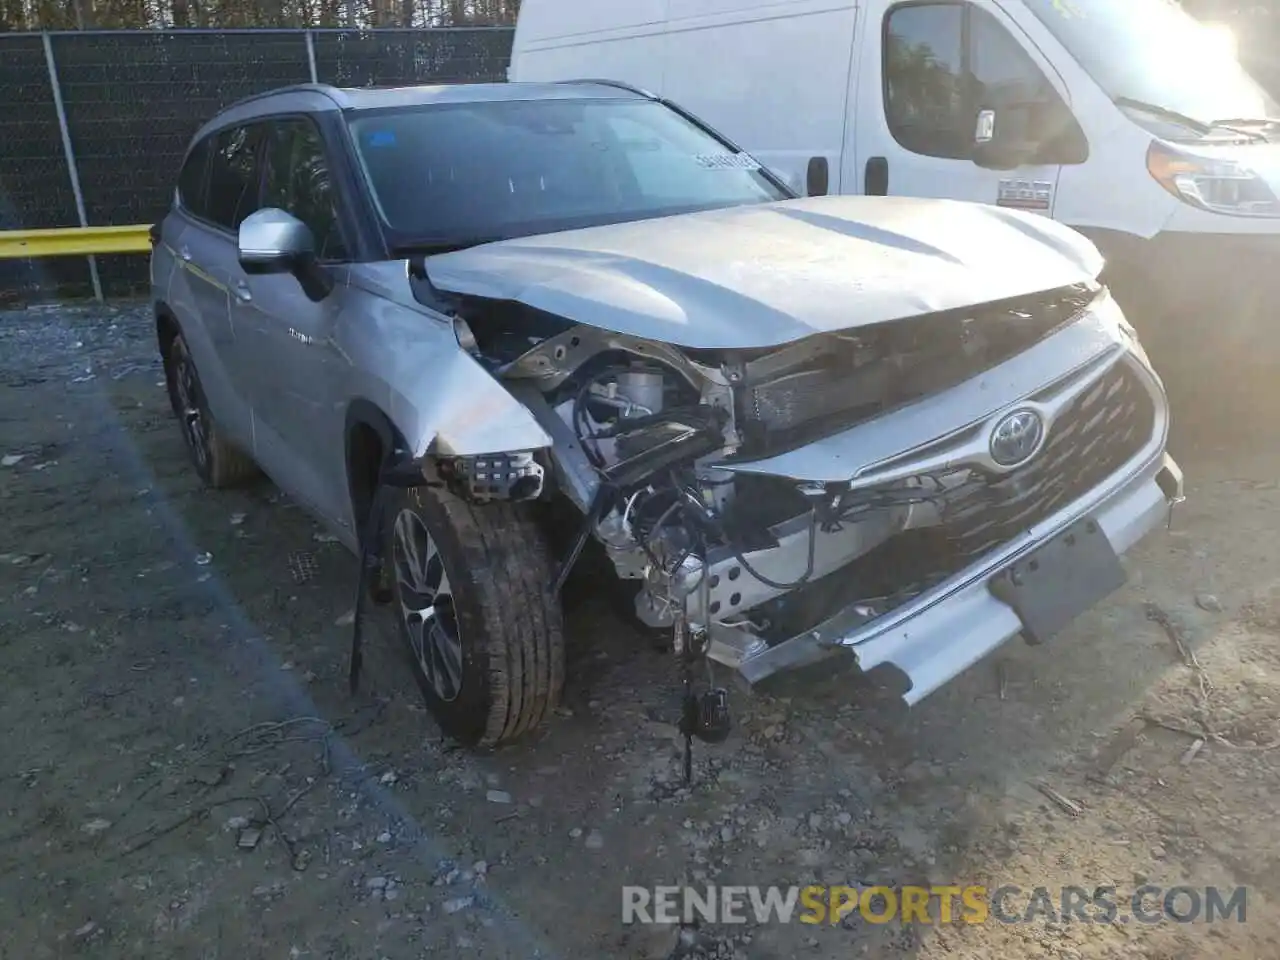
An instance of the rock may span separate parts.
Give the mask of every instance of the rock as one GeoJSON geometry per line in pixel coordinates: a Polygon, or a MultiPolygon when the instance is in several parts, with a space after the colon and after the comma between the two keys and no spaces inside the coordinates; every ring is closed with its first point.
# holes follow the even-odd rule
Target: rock
{"type": "Polygon", "coordinates": [[[80,828],[82,832],[90,836],[95,836],[105,831],[110,828],[111,822],[102,818],[95,818],[84,823],[80,828]]]}
{"type": "Polygon", "coordinates": [[[513,801],[510,793],[501,790],[491,789],[486,792],[486,798],[488,802],[500,804],[509,804],[513,801]]]}
{"type": "Polygon", "coordinates": [[[843,826],[846,826],[850,824],[852,820],[852,816],[848,812],[842,811],[837,815],[836,819],[839,824],[843,826]]]}
{"type": "Polygon", "coordinates": [[[15,466],[25,458],[25,455],[21,454],[8,454],[0,458],[0,466],[6,467],[6,468],[15,466]]]}
{"type": "Polygon", "coordinates": [[[229,818],[225,821],[224,828],[229,831],[236,831],[241,830],[248,826],[250,822],[249,818],[242,816],[234,816],[229,818]]]}
{"type": "Polygon", "coordinates": [[[601,849],[604,845],[604,839],[599,830],[593,829],[588,833],[584,842],[585,848],[596,850],[601,849]]]}
{"type": "Polygon", "coordinates": [[[722,842],[727,844],[733,841],[734,835],[733,829],[730,826],[726,825],[721,827],[720,832],[720,838],[722,842]]]}
{"type": "Polygon", "coordinates": [[[451,914],[459,912],[472,906],[474,902],[474,897],[470,896],[449,899],[442,905],[445,912],[451,914]]]}
{"type": "Polygon", "coordinates": [[[1164,847],[1160,845],[1156,845],[1151,848],[1150,853],[1153,858],[1159,860],[1164,859],[1166,855],[1166,851],[1164,847]]]}
{"type": "Polygon", "coordinates": [[[823,819],[819,813],[811,813],[808,818],[808,825],[810,830],[816,832],[822,829],[823,823],[823,819]]]}
{"type": "Polygon", "coordinates": [[[472,870],[475,875],[483,877],[487,874],[488,868],[488,863],[482,859],[473,863],[472,870]]]}
{"type": "Polygon", "coordinates": [[[1222,612],[1223,606],[1218,597],[1212,594],[1204,593],[1195,595],[1194,601],[1197,606],[1208,612],[1217,613],[1222,612]]]}
{"type": "Polygon", "coordinates": [[[75,931],[73,935],[76,939],[81,940],[87,938],[97,931],[98,925],[91,921],[86,923],[75,931]]]}
{"type": "Polygon", "coordinates": [[[577,839],[582,836],[583,832],[582,828],[575,827],[569,830],[569,837],[572,839],[577,839]]]}
{"type": "Polygon", "coordinates": [[[380,777],[379,782],[383,785],[394,785],[398,780],[397,774],[393,771],[387,771],[380,777]]]}
{"type": "Polygon", "coordinates": [[[354,609],[350,609],[335,619],[334,624],[336,626],[350,626],[354,624],[355,614],[354,609]]]}
{"type": "Polygon", "coordinates": [[[377,876],[366,879],[365,886],[371,890],[381,890],[386,888],[388,884],[388,879],[383,876],[377,876]]]}
{"type": "Polygon", "coordinates": [[[380,843],[386,844],[391,842],[392,836],[390,832],[384,831],[378,835],[377,840],[380,843]]]}

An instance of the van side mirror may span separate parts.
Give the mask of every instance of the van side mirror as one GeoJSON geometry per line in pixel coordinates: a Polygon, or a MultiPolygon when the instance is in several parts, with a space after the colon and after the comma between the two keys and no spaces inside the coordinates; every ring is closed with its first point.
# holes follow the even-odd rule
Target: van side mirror
{"type": "Polygon", "coordinates": [[[297,279],[309,299],[318,302],[331,292],[333,284],[329,274],[316,260],[314,235],[306,224],[287,212],[276,208],[265,208],[252,213],[242,221],[238,231],[238,260],[247,274],[289,273],[297,279]]]}
{"type": "Polygon", "coordinates": [[[809,159],[806,174],[806,190],[808,196],[826,196],[829,189],[829,165],[826,156],[814,156],[809,159]]]}

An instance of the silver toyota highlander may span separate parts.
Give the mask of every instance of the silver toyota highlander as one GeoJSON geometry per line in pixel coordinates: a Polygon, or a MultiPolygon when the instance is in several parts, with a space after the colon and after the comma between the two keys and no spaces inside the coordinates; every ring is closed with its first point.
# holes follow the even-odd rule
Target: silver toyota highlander
{"type": "MultiPolygon", "coordinates": [[[[796,197],[753,158],[676,106],[628,86],[587,81],[348,90],[306,84],[256,96],[224,110],[193,137],[167,216],[153,229],[152,281],[157,329],[173,407],[199,474],[215,488],[265,473],[362,557],[359,602],[390,603],[426,702],[445,731],[467,745],[492,746],[533,730],[556,705],[564,681],[561,590],[573,565],[604,567],[637,627],[664,632],[680,659],[728,666],[752,686],[798,669],[857,666],[911,705],[1017,634],[1040,644],[1125,581],[1118,556],[1164,519],[1182,495],[1181,472],[1165,451],[1169,420],[1164,392],[1130,326],[1098,279],[1103,261],[1088,240],[1047,218],[973,203],[882,197],[796,197]]],[[[681,723],[705,740],[724,735],[724,690],[696,688],[681,723]]]]}

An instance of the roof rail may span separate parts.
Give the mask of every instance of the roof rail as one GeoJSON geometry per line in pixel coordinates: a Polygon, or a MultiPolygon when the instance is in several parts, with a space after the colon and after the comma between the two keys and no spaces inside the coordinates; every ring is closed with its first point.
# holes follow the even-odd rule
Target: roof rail
{"type": "Polygon", "coordinates": [[[556,81],[563,84],[590,84],[601,85],[621,89],[651,100],[658,100],[657,95],[647,90],[622,81],[597,78],[581,78],[568,80],[556,81]]]}
{"type": "Polygon", "coordinates": [[[284,86],[255,93],[235,101],[217,112],[221,113],[236,107],[281,94],[295,92],[315,92],[323,94],[338,102],[333,95],[334,87],[328,84],[304,82],[284,86]]]}

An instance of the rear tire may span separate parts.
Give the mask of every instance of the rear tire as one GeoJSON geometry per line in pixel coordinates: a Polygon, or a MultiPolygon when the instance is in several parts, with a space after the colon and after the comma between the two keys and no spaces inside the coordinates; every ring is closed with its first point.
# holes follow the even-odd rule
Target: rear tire
{"type": "Polygon", "coordinates": [[[383,556],[387,557],[397,628],[427,706],[444,732],[467,747],[490,748],[515,740],[537,729],[559,703],[564,681],[564,646],[561,608],[551,590],[552,564],[540,530],[527,511],[514,504],[474,505],[438,488],[395,489],[387,517],[383,556]]]}
{"type": "Polygon", "coordinates": [[[199,475],[207,486],[217,489],[239,485],[259,476],[258,467],[252,459],[227,438],[212,416],[193,360],[181,334],[175,333],[163,355],[167,389],[173,411],[179,423],[188,452],[199,475]]]}

